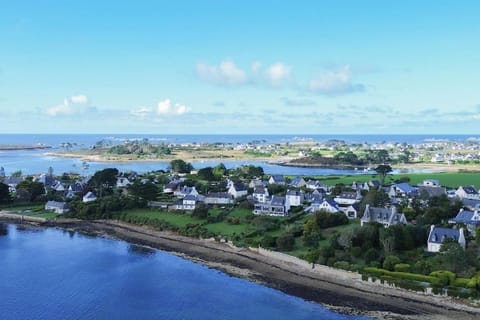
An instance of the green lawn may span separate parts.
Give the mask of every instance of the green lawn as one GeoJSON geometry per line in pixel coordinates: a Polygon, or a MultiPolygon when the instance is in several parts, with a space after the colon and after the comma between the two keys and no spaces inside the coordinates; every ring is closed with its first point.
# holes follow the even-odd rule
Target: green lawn
{"type": "MultiPolygon", "coordinates": [[[[473,185],[480,188],[480,173],[406,173],[404,174],[400,174],[390,175],[386,178],[386,182],[391,182],[402,177],[409,177],[411,185],[416,185],[423,182],[426,179],[434,179],[439,180],[441,185],[452,188],[456,188],[461,185],[473,185]]],[[[336,176],[320,177],[319,180],[326,184],[333,185],[340,183],[347,185],[351,185],[353,181],[362,182],[373,180],[379,180],[377,175],[366,174],[368,175],[346,176],[336,176]]]]}
{"type": "Polygon", "coordinates": [[[234,208],[228,215],[229,217],[240,218],[244,218],[248,216],[252,215],[252,210],[239,208],[234,208]]]}
{"type": "Polygon", "coordinates": [[[29,216],[36,217],[49,219],[53,219],[57,217],[58,215],[56,213],[47,211],[44,211],[44,212],[32,214],[29,216]]]}
{"type": "Polygon", "coordinates": [[[152,218],[156,219],[163,220],[177,227],[183,227],[188,224],[193,224],[200,223],[204,221],[191,216],[190,214],[184,214],[169,212],[159,211],[147,209],[138,209],[136,210],[131,210],[127,212],[127,216],[144,217],[152,218]]]}
{"type": "Polygon", "coordinates": [[[229,236],[231,236],[235,234],[238,235],[242,233],[247,233],[254,230],[250,225],[244,223],[242,224],[233,225],[226,222],[217,222],[219,223],[208,224],[204,225],[205,228],[211,232],[218,234],[229,236]]]}

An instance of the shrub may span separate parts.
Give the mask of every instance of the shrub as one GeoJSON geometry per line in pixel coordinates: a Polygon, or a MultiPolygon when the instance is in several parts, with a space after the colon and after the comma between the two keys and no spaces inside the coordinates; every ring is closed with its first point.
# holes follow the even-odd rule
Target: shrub
{"type": "Polygon", "coordinates": [[[348,270],[350,269],[350,264],[346,261],[338,261],[333,264],[334,267],[339,269],[348,270]]]}
{"type": "Polygon", "coordinates": [[[400,263],[396,264],[395,263],[394,270],[396,272],[410,272],[411,270],[411,268],[410,264],[400,263]]]}
{"type": "MultiPolygon", "coordinates": [[[[395,266],[401,262],[399,258],[397,256],[389,255],[391,256],[387,256],[383,262],[383,269],[390,270],[388,271],[393,271],[395,266]]],[[[397,271],[396,269],[395,271],[397,271]]]]}
{"type": "Polygon", "coordinates": [[[430,275],[439,279],[440,283],[441,284],[445,286],[446,285],[453,284],[455,280],[456,276],[454,272],[444,270],[441,270],[430,273],[430,275]]]}
{"type": "Polygon", "coordinates": [[[432,284],[437,285],[441,284],[440,279],[436,277],[404,272],[394,272],[382,269],[370,267],[367,267],[362,270],[366,273],[379,277],[385,276],[389,276],[393,278],[400,279],[410,280],[422,282],[427,282],[432,284]]]}

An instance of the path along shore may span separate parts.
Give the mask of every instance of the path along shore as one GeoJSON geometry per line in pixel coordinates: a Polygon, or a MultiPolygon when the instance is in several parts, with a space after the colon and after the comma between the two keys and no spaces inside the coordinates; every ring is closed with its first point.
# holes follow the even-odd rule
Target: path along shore
{"type": "Polygon", "coordinates": [[[113,238],[166,251],[223,271],[229,274],[251,280],[308,300],[323,304],[337,312],[364,315],[379,319],[480,319],[480,308],[469,305],[467,301],[448,297],[429,295],[370,282],[362,281],[359,274],[318,265],[312,270],[312,265],[294,257],[279,253],[255,248],[238,248],[225,243],[220,243],[213,240],[189,238],[165,231],[157,231],[145,226],[139,226],[117,221],[107,220],[86,221],[71,219],[63,219],[40,221],[30,221],[26,216],[22,218],[3,212],[0,216],[0,222],[31,223],[47,227],[54,227],[113,238]]]}

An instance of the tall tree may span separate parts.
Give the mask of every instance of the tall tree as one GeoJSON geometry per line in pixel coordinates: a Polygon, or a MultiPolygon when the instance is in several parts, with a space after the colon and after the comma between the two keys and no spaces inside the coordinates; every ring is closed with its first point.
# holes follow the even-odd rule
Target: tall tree
{"type": "Polygon", "coordinates": [[[11,198],[8,185],[4,184],[5,183],[0,183],[0,204],[5,204],[10,203],[12,199],[11,198]]]}
{"type": "Polygon", "coordinates": [[[384,185],[385,179],[388,173],[392,172],[392,170],[391,166],[383,164],[382,164],[380,165],[379,165],[374,169],[377,173],[380,176],[382,185],[384,185]]]}

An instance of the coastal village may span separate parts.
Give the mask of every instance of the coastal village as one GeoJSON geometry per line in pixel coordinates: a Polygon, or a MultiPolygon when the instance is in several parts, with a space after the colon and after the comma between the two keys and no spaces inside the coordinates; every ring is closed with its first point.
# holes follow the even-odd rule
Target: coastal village
{"type": "Polygon", "coordinates": [[[4,169],[0,169],[0,202],[9,210],[24,215],[36,216],[52,220],[62,217],[86,219],[115,219],[137,224],[150,225],[161,230],[172,230],[191,237],[214,237],[217,241],[230,242],[238,246],[261,247],[291,254],[314,264],[320,264],[406,283],[420,287],[424,286],[449,287],[451,291],[473,296],[477,293],[479,279],[480,193],[473,185],[445,186],[439,179],[427,178],[414,184],[407,176],[390,175],[392,167],[382,164],[373,169],[376,173],[350,177],[350,182],[326,183],[323,177],[313,177],[263,174],[263,168],[250,165],[229,169],[222,164],[195,170],[191,164],[179,159],[170,162],[170,170],[145,173],[121,172],[114,168],[104,169],[86,177],[66,173],[56,176],[51,168],[45,174],[25,176],[18,173],[6,177],[4,169]],[[28,206],[33,203],[42,203],[33,209],[28,206]]]}

